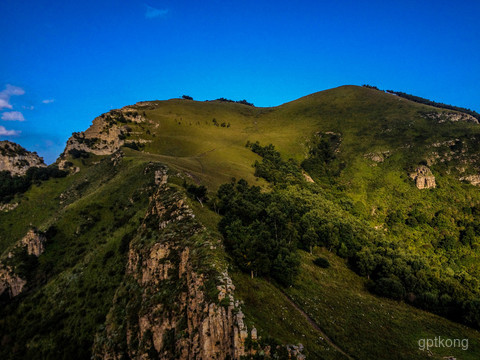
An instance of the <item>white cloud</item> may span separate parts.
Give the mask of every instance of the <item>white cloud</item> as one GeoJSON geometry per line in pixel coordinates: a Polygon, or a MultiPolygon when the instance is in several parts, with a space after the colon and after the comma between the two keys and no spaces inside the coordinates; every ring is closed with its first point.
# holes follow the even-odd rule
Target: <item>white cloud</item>
{"type": "Polygon", "coordinates": [[[164,16],[168,13],[168,9],[158,9],[145,4],[146,7],[145,18],[150,19],[164,16]]]}
{"type": "MultiPolygon", "coordinates": [[[[0,110],[4,108],[12,109],[12,107],[8,102],[8,100],[0,98],[0,110]]],[[[1,97],[1,92],[0,95],[1,97]]]]}
{"type": "Polygon", "coordinates": [[[0,126],[0,136],[15,136],[20,134],[21,132],[22,131],[8,130],[2,126],[0,126]]]}
{"type": "Polygon", "coordinates": [[[32,105],[33,106],[24,106],[26,105],[22,106],[23,109],[28,110],[33,110],[36,108],[32,105]]]}
{"type": "Polygon", "coordinates": [[[4,112],[2,115],[1,119],[5,121],[25,121],[25,119],[22,113],[18,111],[13,111],[11,112],[4,112]]]}
{"type": "Polygon", "coordinates": [[[0,110],[4,108],[12,109],[12,105],[9,102],[11,96],[17,96],[25,94],[25,92],[22,88],[8,84],[7,84],[5,89],[4,90],[0,92],[0,110]]]}
{"type": "Polygon", "coordinates": [[[52,103],[56,100],[53,99],[46,99],[42,101],[43,104],[47,104],[52,103]]]}
{"type": "Polygon", "coordinates": [[[14,95],[23,95],[25,94],[25,90],[19,87],[8,84],[7,83],[6,88],[3,92],[4,92],[11,96],[14,95]]]}

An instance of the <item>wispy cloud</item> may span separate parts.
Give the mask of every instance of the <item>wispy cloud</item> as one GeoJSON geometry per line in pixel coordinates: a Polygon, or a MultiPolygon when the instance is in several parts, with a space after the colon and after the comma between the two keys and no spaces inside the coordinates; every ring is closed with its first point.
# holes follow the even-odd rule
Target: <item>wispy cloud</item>
{"type": "Polygon", "coordinates": [[[165,16],[168,12],[168,9],[158,9],[148,5],[149,4],[145,4],[146,7],[145,18],[150,19],[161,17],[165,16]]]}
{"type": "Polygon", "coordinates": [[[34,110],[35,108],[33,105],[29,106],[24,106],[26,105],[22,106],[23,109],[28,110],[34,110]]]}
{"type": "Polygon", "coordinates": [[[56,100],[54,99],[46,99],[41,102],[44,104],[49,104],[54,102],[56,100]]]}
{"type": "Polygon", "coordinates": [[[18,111],[13,111],[11,112],[4,112],[2,115],[1,119],[5,121],[25,121],[25,119],[22,113],[18,111]]]}
{"type": "Polygon", "coordinates": [[[25,94],[25,92],[22,88],[8,84],[7,84],[5,89],[4,90],[0,92],[0,110],[4,108],[12,109],[13,108],[9,101],[11,96],[17,96],[25,94]]]}
{"type": "Polygon", "coordinates": [[[22,131],[8,130],[2,126],[0,126],[0,136],[16,136],[20,134],[21,132],[22,131]]]}

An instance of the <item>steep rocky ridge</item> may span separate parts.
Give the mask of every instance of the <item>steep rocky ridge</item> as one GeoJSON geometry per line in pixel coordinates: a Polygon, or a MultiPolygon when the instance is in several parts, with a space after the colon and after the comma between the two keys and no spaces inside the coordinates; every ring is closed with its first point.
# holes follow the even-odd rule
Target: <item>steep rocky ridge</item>
{"type": "Polygon", "coordinates": [[[165,173],[156,176],[159,189],[151,200],[151,205],[139,235],[130,245],[127,267],[123,286],[118,290],[103,333],[97,335],[94,347],[95,358],[119,359],[125,356],[137,359],[152,358],[169,359],[173,358],[186,359],[239,359],[244,353],[244,342],[248,335],[239,302],[234,299],[234,287],[222,263],[214,261],[219,244],[217,239],[211,237],[195,218],[182,195],[167,185],[165,173]]]}
{"type": "Polygon", "coordinates": [[[34,152],[29,152],[19,145],[6,140],[4,141],[0,141],[0,171],[9,171],[13,175],[24,175],[30,167],[46,167],[46,165],[41,157],[40,157],[34,152]]]}

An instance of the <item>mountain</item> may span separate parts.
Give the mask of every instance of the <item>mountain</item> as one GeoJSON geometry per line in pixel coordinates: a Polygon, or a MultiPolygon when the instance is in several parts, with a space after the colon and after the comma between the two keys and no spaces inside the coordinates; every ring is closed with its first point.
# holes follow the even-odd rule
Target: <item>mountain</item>
{"type": "Polygon", "coordinates": [[[344,86],[316,93],[276,107],[258,108],[247,102],[234,102],[223,99],[202,102],[186,99],[141,102],[98,116],[87,131],[72,134],[56,164],[47,168],[48,176],[36,176],[24,187],[15,187],[3,206],[18,204],[0,213],[0,358],[189,359],[291,358],[304,359],[441,359],[447,357],[478,359],[480,355],[479,249],[480,241],[480,126],[474,117],[456,110],[434,107],[370,87],[344,86]],[[450,342],[432,344],[439,337],[450,342]]]}

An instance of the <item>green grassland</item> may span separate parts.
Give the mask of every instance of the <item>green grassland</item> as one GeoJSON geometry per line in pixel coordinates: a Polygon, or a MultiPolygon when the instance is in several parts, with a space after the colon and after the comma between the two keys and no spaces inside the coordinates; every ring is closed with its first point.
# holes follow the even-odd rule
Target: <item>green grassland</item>
{"type": "MultiPolygon", "coordinates": [[[[458,359],[477,359],[480,355],[480,333],[477,331],[396,301],[375,297],[365,290],[365,280],[352,272],[342,259],[322,248],[317,248],[313,254],[302,252],[302,264],[299,276],[294,285],[283,290],[329,337],[338,346],[351,357],[357,359],[441,359],[445,356],[454,356],[458,359]],[[438,348],[432,350],[433,355],[419,349],[418,340],[437,337],[459,339],[467,338],[469,342],[468,350],[438,348]],[[312,260],[320,255],[328,259],[332,267],[324,269],[314,265],[312,260]]],[[[319,333],[290,305],[282,291],[273,284],[263,279],[256,278],[252,279],[245,274],[235,273],[233,278],[237,287],[236,295],[245,302],[246,314],[249,324],[256,326],[261,335],[267,334],[278,338],[287,343],[303,343],[309,352],[310,358],[330,358],[325,352],[326,346],[336,359],[342,356],[324,341],[319,333]],[[317,350],[319,346],[322,351],[317,350]]]]}

